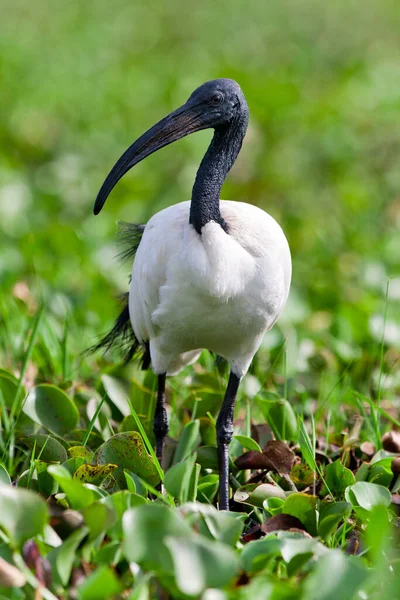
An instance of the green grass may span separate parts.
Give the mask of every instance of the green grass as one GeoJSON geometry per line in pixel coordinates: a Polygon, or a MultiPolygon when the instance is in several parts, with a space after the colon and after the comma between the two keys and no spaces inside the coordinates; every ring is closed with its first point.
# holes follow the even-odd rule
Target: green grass
{"type": "Polygon", "coordinates": [[[165,4],[113,2],[53,4],[6,0],[0,45],[2,90],[0,101],[0,482],[0,570],[0,595],[9,598],[34,598],[38,584],[44,597],[128,598],[337,599],[396,597],[399,581],[396,494],[400,487],[392,460],[400,451],[384,434],[400,427],[400,307],[399,179],[400,147],[398,65],[400,14],[394,1],[326,4],[313,0],[258,3],[204,2],[195,6],[178,0],[165,4]],[[104,177],[120,153],[149,126],[184,101],[198,84],[217,76],[237,78],[248,99],[251,116],[249,132],[238,161],[224,186],[223,197],[251,202],[272,213],[286,232],[293,254],[293,282],[288,308],[266,338],[239,393],[231,453],[231,485],[238,500],[229,514],[216,513],[215,421],[226,382],[225,368],[208,355],[167,383],[170,423],[164,496],[154,490],[161,476],[151,453],[156,378],[132,366],[121,366],[117,354],[91,358],[82,353],[110,326],[119,308],[113,299],[127,290],[130,266],[116,263],[115,220],[144,222],[159,209],[189,197],[194,174],[209,138],[207,131],[183,140],[142,163],[117,186],[100,217],[92,216],[93,201],[104,177]],[[257,468],[271,459],[270,437],[289,445],[297,461],[282,466],[283,474],[257,468]],[[265,534],[273,517],[280,527],[288,527],[288,516],[299,519],[299,530],[265,534]]]}

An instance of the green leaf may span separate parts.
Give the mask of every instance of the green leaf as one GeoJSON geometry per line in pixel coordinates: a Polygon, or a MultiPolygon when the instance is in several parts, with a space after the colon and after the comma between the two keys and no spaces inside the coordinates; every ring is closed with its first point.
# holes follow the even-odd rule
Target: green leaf
{"type": "Polygon", "coordinates": [[[128,561],[137,563],[147,570],[170,573],[173,569],[172,559],[165,543],[167,536],[178,536],[181,540],[192,537],[192,532],[187,523],[172,509],[166,506],[152,503],[126,511],[122,519],[124,551],[128,561]]]}
{"type": "MultiPolygon", "coordinates": [[[[18,387],[18,381],[11,372],[1,369],[0,372],[0,392],[2,396],[4,402],[7,408],[11,409],[13,405],[16,395],[18,387]]],[[[23,387],[19,395],[24,397],[25,393],[23,387]]]]}
{"type": "Polygon", "coordinates": [[[19,547],[28,539],[42,533],[48,521],[48,509],[46,504],[42,498],[36,494],[23,488],[8,486],[10,485],[0,484],[0,524],[5,530],[11,539],[12,544],[19,547]]]}
{"type": "Polygon", "coordinates": [[[377,505],[389,506],[391,502],[391,494],[388,489],[380,485],[362,481],[364,482],[358,482],[348,487],[345,492],[345,499],[354,506],[358,506],[368,511],[377,505]]]}
{"type": "Polygon", "coordinates": [[[126,487],[126,482],[124,474],[124,469],[131,471],[153,486],[159,482],[160,478],[152,457],[148,454],[140,434],[136,432],[126,432],[124,433],[119,433],[111,437],[103,444],[99,447],[95,453],[94,459],[98,465],[103,464],[114,464],[119,466],[112,474],[121,488],[126,487]]]}
{"type": "Polygon", "coordinates": [[[286,497],[285,493],[278,485],[268,484],[247,484],[239,488],[234,495],[234,500],[237,502],[247,504],[258,507],[263,507],[263,502],[270,498],[279,498],[285,501],[286,497]]]}
{"type": "Polygon", "coordinates": [[[313,571],[306,580],[304,586],[304,598],[323,600],[354,599],[356,593],[369,576],[369,572],[362,562],[351,557],[347,557],[339,550],[333,550],[325,556],[322,556],[317,562],[313,571]]]}
{"type": "Polygon", "coordinates": [[[202,535],[213,540],[222,542],[230,546],[235,547],[238,542],[244,526],[245,514],[222,511],[218,511],[214,506],[197,503],[189,503],[179,507],[187,519],[187,516],[193,529],[202,535]]]}
{"type": "Polygon", "coordinates": [[[65,541],[59,546],[50,551],[47,556],[48,559],[52,568],[52,573],[53,583],[59,582],[64,588],[68,584],[76,556],[76,552],[79,545],[88,533],[88,527],[82,527],[71,533],[65,541]]]}
{"type": "Polygon", "coordinates": [[[68,452],[71,457],[78,458],[83,458],[87,461],[85,462],[89,462],[91,461],[93,457],[93,453],[91,450],[84,446],[72,446],[68,448],[68,452]]]}
{"type": "Polygon", "coordinates": [[[336,492],[336,495],[343,496],[346,488],[355,483],[355,477],[351,470],[342,465],[341,460],[337,460],[327,466],[325,470],[325,481],[326,485],[321,492],[322,496],[328,493],[328,489],[332,492],[336,492]]]}
{"type": "Polygon", "coordinates": [[[105,479],[117,469],[117,465],[111,464],[100,465],[96,465],[82,464],[74,474],[73,478],[85,483],[90,483],[94,485],[101,485],[105,479]]]}
{"type": "Polygon", "coordinates": [[[255,451],[262,452],[262,451],[259,445],[256,441],[251,438],[244,435],[235,435],[234,438],[246,449],[255,451]]]}
{"type": "Polygon", "coordinates": [[[130,508],[142,506],[147,504],[147,500],[139,495],[126,490],[116,491],[115,493],[100,500],[100,502],[108,506],[116,513],[117,517],[115,524],[108,528],[107,533],[110,538],[120,541],[122,536],[122,518],[125,512],[130,508]]]}
{"type": "Polygon", "coordinates": [[[89,575],[78,588],[78,600],[93,600],[106,599],[121,593],[123,591],[123,587],[117,578],[113,570],[109,567],[105,565],[102,565],[89,575]]]}
{"type": "Polygon", "coordinates": [[[272,430],[276,438],[280,440],[297,441],[298,437],[298,426],[296,416],[290,403],[285,399],[278,396],[271,397],[271,394],[263,393],[256,397],[256,399],[265,419],[272,430]]]}
{"type": "Polygon", "coordinates": [[[218,490],[219,484],[219,476],[215,474],[211,474],[200,478],[198,485],[197,494],[197,501],[205,504],[211,503],[215,496],[218,490]]]}
{"type": "Polygon", "coordinates": [[[31,449],[35,448],[35,456],[37,459],[40,455],[40,460],[47,462],[65,462],[68,458],[67,453],[63,445],[51,435],[37,434],[25,437],[21,439],[21,442],[31,449]]]}
{"type": "Polygon", "coordinates": [[[390,545],[391,529],[388,510],[385,506],[377,505],[372,508],[369,514],[368,524],[364,536],[364,543],[369,555],[372,559],[375,567],[383,565],[390,545]]]}
{"type": "Polygon", "coordinates": [[[299,417],[298,419],[299,433],[299,443],[301,452],[304,460],[308,466],[312,471],[317,471],[317,465],[315,459],[315,439],[311,440],[311,439],[306,429],[303,419],[299,417]]]}
{"type": "Polygon", "coordinates": [[[24,413],[37,423],[53,433],[57,435],[64,436],[72,431],[77,425],[79,418],[79,413],[74,403],[63,390],[53,385],[47,384],[41,384],[31,389],[23,406],[24,413]]]}
{"type": "Polygon", "coordinates": [[[164,479],[164,486],[168,493],[181,503],[188,501],[188,495],[190,486],[190,482],[195,465],[196,459],[196,454],[193,454],[191,457],[184,461],[174,465],[166,472],[164,479]]]}
{"type": "Polygon", "coordinates": [[[179,538],[167,536],[164,543],[169,548],[174,565],[176,583],[181,592],[195,597],[207,588],[222,588],[231,583],[238,571],[238,559],[234,551],[224,544],[207,540],[198,535],[192,534],[191,538],[179,538]]]}
{"type": "Polygon", "coordinates": [[[317,505],[317,498],[303,493],[295,493],[288,496],[283,506],[282,511],[284,514],[288,514],[298,518],[303,524],[308,532],[313,536],[317,536],[317,513],[316,509],[317,505]]]}
{"type": "Polygon", "coordinates": [[[174,457],[174,464],[181,462],[186,459],[189,455],[193,453],[197,446],[199,441],[200,422],[197,420],[189,422],[185,425],[177,446],[174,457]]]}
{"type": "Polygon", "coordinates": [[[88,506],[81,511],[86,525],[90,532],[90,539],[94,539],[102,533],[105,533],[108,529],[114,525],[117,519],[117,514],[115,510],[112,506],[101,501],[97,501],[88,506]]]}
{"type": "Polygon", "coordinates": [[[130,407],[127,398],[129,397],[130,391],[129,383],[122,379],[110,375],[102,374],[101,379],[108,397],[124,417],[130,414],[130,407]]]}
{"type": "Polygon", "coordinates": [[[240,561],[241,566],[245,572],[251,574],[262,570],[266,568],[268,564],[268,561],[280,555],[282,545],[282,541],[274,537],[275,538],[263,538],[249,542],[244,548],[241,554],[240,561]]]}
{"type": "Polygon", "coordinates": [[[202,446],[197,449],[197,462],[200,464],[202,468],[206,469],[210,469],[216,471],[218,470],[218,454],[216,446],[202,446]]]}
{"type": "Polygon", "coordinates": [[[339,523],[350,516],[352,508],[351,504],[347,502],[328,502],[323,504],[320,510],[320,514],[318,528],[318,534],[323,540],[327,541],[331,535],[336,529],[339,523]]]}
{"type": "Polygon", "coordinates": [[[58,483],[67,496],[70,506],[77,510],[82,509],[94,502],[95,496],[92,490],[87,488],[79,481],[75,479],[72,479],[71,475],[64,467],[58,466],[49,466],[48,471],[58,483]]]}
{"type": "Polygon", "coordinates": [[[368,481],[371,483],[375,483],[381,485],[385,487],[389,487],[391,482],[393,478],[393,473],[391,467],[393,460],[393,456],[376,461],[372,461],[371,464],[368,475],[368,481]]]}

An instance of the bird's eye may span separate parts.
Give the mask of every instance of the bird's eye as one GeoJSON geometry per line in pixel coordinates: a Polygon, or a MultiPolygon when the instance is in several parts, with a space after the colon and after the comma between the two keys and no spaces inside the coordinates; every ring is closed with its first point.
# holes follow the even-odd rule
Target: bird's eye
{"type": "Polygon", "coordinates": [[[218,106],[223,101],[224,97],[221,93],[215,93],[212,97],[210,101],[210,104],[213,106],[218,106]]]}

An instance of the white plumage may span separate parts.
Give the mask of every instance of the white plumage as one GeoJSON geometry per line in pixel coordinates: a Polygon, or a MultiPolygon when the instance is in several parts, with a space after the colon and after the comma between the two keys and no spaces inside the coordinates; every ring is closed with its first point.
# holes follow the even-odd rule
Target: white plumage
{"type": "Polygon", "coordinates": [[[205,225],[200,237],[189,222],[190,202],[183,202],[167,208],[153,216],[147,224],[134,261],[129,296],[129,310],[132,326],[138,340],[142,342],[150,341],[150,352],[153,370],[157,374],[176,374],[186,365],[195,361],[203,348],[208,349],[228,360],[234,373],[240,378],[246,373],[264,335],[275,323],[286,303],[291,279],[291,261],[289,247],[282,229],[272,217],[257,207],[242,202],[220,201],[221,214],[229,227],[229,235],[214,221],[205,225]]]}
{"type": "Polygon", "coordinates": [[[168,431],[168,420],[165,405],[165,376],[174,374],[197,359],[202,349],[207,349],[227,359],[231,370],[226,392],[216,425],[220,481],[219,502],[222,509],[229,507],[229,467],[228,448],[232,437],[235,399],[241,379],[246,372],[265,334],[274,324],[286,303],[291,279],[291,258],[287,241],[280,227],[271,216],[255,206],[239,202],[221,201],[220,194],[223,183],[239,152],[246,132],[249,114],[246,100],[239,85],[234,80],[218,79],[204,84],[194,91],[186,103],[152,127],[130,146],[113,167],[102,186],[96,200],[94,212],[98,213],[115,185],[126,172],[148,155],[188,134],[207,128],[214,128],[214,135],[197,173],[190,202],[177,204],[158,213],[148,221],[136,251],[129,294],[128,313],[125,307],[111,332],[98,346],[109,347],[119,337],[126,341],[127,325],[130,319],[135,338],[131,344],[129,356],[134,355],[139,342],[145,350],[144,363],[148,367],[150,357],[152,369],[159,376],[154,419],[157,458],[162,462],[164,441],[168,431]]]}

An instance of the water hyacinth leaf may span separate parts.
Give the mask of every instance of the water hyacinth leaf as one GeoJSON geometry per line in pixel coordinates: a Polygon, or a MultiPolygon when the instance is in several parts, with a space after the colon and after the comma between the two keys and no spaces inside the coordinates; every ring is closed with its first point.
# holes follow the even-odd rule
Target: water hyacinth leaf
{"type": "Polygon", "coordinates": [[[202,468],[206,469],[210,469],[216,471],[218,470],[218,454],[216,446],[202,446],[197,449],[197,461],[201,466],[202,468]]]}
{"type": "Polygon", "coordinates": [[[0,484],[0,524],[10,537],[12,544],[18,547],[22,545],[26,540],[42,533],[49,520],[48,507],[43,499],[32,491],[3,484],[0,484]]]}
{"type": "Polygon", "coordinates": [[[92,458],[94,453],[88,448],[84,446],[72,446],[68,448],[68,452],[71,457],[83,458],[87,461],[85,462],[90,462],[92,458]]]}
{"type": "Polygon", "coordinates": [[[132,492],[144,497],[147,497],[147,489],[146,487],[137,475],[127,470],[124,470],[124,474],[127,486],[128,491],[132,492]]]}
{"type": "Polygon", "coordinates": [[[101,533],[105,533],[109,528],[113,526],[117,518],[116,510],[109,505],[98,500],[82,510],[81,512],[84,518],[85,523],[89,530],[90,534],[90,539],[92,540],[99,536],[101,533]]]}
{"type": "Polygon", "coordinates": [[[184,461],[174,465],[166,472],[164,480],[165,490],[181,503],[188,501],[188,497],[190,485],[190,482],[195,465],[196,458],[196,454],[191,456],[191,457],[184,461]]]}
{"type": "Polygon", "coordinates": [[[116,513],[117,517],[116,522],[106,532],[111,539],[120,541],[122,536],[122,518],[125,512],[130,508],[142,506],[149,502],[144,497],[126,490],[121,490],[101,499],[100,502],[106,505],[116,513]]]}
{"type": "Polygon", "coordinates": [[[299,519],[309,533],[313,536],[317,536],[317,498],[303,493],[295,493],[288,496],[282,509],[284,513],[291,515],[299,519]]]}
{"type": "Polygon", "coordinates": [[[300,555],[306,555],[310,558],[318,548],[322,553],[329,552],[326,548],[315,539],[308,537],[299,537],[289,536],[286,533],[281,535],[282,544],[281,551],[282,557],[286,563],[290,563],[292,560],[300,555]]]}
{"type": "Polygon", "coordinates": [[[72,479],[71,474],[64,468],[60,466],[49,466],[48,471],[58,483],[65,494],[71,507],[77,510],[82,509],[91,504],[95,499],[93,491],[84,486],[80,481],[72,479]]]}
{"type": "Polygon", "coordinates": [[[318,527],[318,534],[323,540],[327,540],[334,532],[341,521],[348,518],[351,515],[352,507],[351,503],[344,502],[328,502],[321,505],[318,527]]]}
{"type": "Polygon", "coordinates": [[[391,535],[390,526],[389,511],[384,505],[377,505],[372,508],[369,515],[368,524],[364,536],[364,541],[365,545],[368,550],[368,554],[372,559],[375,565],[383,564],[390,542],[391,535]]]}
{"type": "Polygon", "coordinates": [[[119,561],[121,557],[121,545],[119,541],[113,541],[104,543],[96,553],[93,561],[97,564],[105,564],[115,566],[119,561]]]}
{"type": "Polygon", "coordinates": [[[189,483],[189,487],[187,497],[187,501],[191,502],[195,502],[197,494],[199,477],[200,477],[201,467],[199,464],[195,464],[193,469],[192,472],[189,483]]]}
{"type": "Polygon", "coordinates": [[[259,445],[256,441],[249,437],[244,435],[235,435],[234,438],[245,448],[249,450],[258,451],[256,452],[261,452],[261,449],[259,445]]]}
{"type": "Polygon", "coordinates": [[[128,382],[120,378],[109,375],[103,374],[101,380],[108,397],[123,416],[126,416],[130,414],[130,407],[127,399],[130,395],[130,387],[128,382]]]}
{"type": "Polygon", "coordinates": [[[193,529],[208,538],[225,543],[229,546],[235,547],[236,543],[238,542],[244,527],[245,514],[217,510],[214,506],[210,505],[197,504],[190,502],[180,507],[180,511],[187,517],[190,516],[190,522],[193,529]]]}
{"type": "Polygon", "coordinates": [[[78,600],[97,600],[101,598],[109,598],[115,596],[123,591],[123,587],[117,578],[113,570],[108,565],[102,565],[90,574],[78,588],[78,600]]]}
{"type": "Polygon", "coordinates": [[[31,389],[23,406],[24,413],[41,426],[55,434],[60,436],[64,436],[69,433],[77,426],[79,418],[79,413],[74,403],[62,389],[50,384],[40,384],[31,389]]]}
{"type": "Polygon", "coordinates": [[[264,510],[265,510],[272,516],[279,514],[282,512],[285,499],[281,498],[269,498],[265,500],[264,499],[263,506],[264,510]]]}
{"type": "Polygon", "coordinates": [[[315,480],[315,472],[310,469],[306,464],[302,463],[300,464],[295,464],[292,468],[290,473],[290,477],[292,481],[298,490],[301,491],[313,484],[315,480]]]}
{"type": "Polygon", "coordinates": [[[234,495],[234,500],[237,502],[247,504],[258,507],[263,507],[264,501],[270,498],[279,498],[285,501],[286,496],[284,491],[276,485],[270,484],[248,484],[237,489],[234,495]]]}
{"type": "Polygon", "coordinates": [[[280,556],[280,553],[282,545],[282,541],[276,538],[264,538],[262,539],[252,541],[245,545],[240,557],[240,564],[242,569],[249,574],[258,572],[266,568],[268,564],[268,561],[276,557],[280,556]]]}
{"type": "Polygon", "coordinates": [[[62,466],[73,476],[76,472],[82,465],[87,464],[85,459],[81,457],[71,457],[66,461],[62,463],[62,466]]]}
{"type": "Polygon", "coordinates": [[[70,433],[69,438],[74,445],[83,444],[91,450],[95,450],[102,444],[104,440],[102,436],[93,430],[87,435],[87,429],[75,429],[70,433]]]}
{"type": "Polygon", "coordinates": [[[189,422],[185,425],[177,446],[174,457],[174,464],[181,462],[187,458],[196,448],[199,441],[200,422],[197,420],[189,422]]]}
{"type": "Polygon", "coordinates": [[[63,543],[49,552],[47,558],[49,561],[52,568],[52,575],[53,583],[59,583],[64,587],[68,584],[75,559],[77,549],[82,540],[86,537],[89,531],[87,527],[82,527],[71,533],[63,543]]]}
{"type": "Polygon", "coordinates": [[[39,460],[35,460],[34,463],[35,467],[34,474],[36,475],[38,486],[38,490],[44,497],[48,497],[57,492],[58,486],[57,482],[53,478],[47,471],[48,463],[39,460]]]}
{"type": "Polygon", "coordinates": [[[68,458],[67,451],[61,443],[51,435],[37,434],[25,437],[21,439],[22,443],[31,449],[35,448],[35,456],[37,459],[40,455],[40,460],[48,463],[51,462],[65,462],[68,458]]]}
{"type": "Polygon", "coordinates": [[[318,598],[318,600],[337,600],[340,598],[355,598],[356,593],[366,581],[369,576],[369,571],[362,563],[352,557],[348,557],[339,550],[332,550],[326,556],[322,556],[316,564],[312,572],[305,582],[304,587],[304,598],[318,598]]]}
{"type": "Polygon", "coordinates": [[[173,561],[176,584],[182,593],[192,596],[197,596],[207,588],[222,588],[229,584],[237,574],[239,566],[237,556],[231,548],[219,542],[212,542],[194,534],[189,538],[182,539],[170,536],[166,536],[165,543],[169,549],[173,561]]]}
{"type": "Polygon", "coordinates": [[[218,475],[214,474],[210,474],[200,478],[198,485],[196,498],[198,502],[205,503],[207,504],[212,502],[218,490],[219,483],[219,479],[218,475]]]}
{"type": "Polygon", "coordinates": [[[385,487],[389,487],[393,477],[392,466],[393,461],[393,457],[388,457],[372,463],[370,467],[367,480],[371,483],[375,483],[381,485],[385,487]]]}
{"type": "Polygon", "coordinates": [[[124,474],[124,469],[131,471],[136,474],[150,485],[154,486],[161,480],[152,457],[148,453],[143,442],[141,435],[137,432],[126,432],[124,433],[119,433],[111,437],[96,450],[94,459],[98,465],[105,464],[114,464],[119,467],[113,472],[113,476],[116,480],[121,488],[126,487],[126,482],[124,474]]]}
{"type": "MultiPolygon", "coordinates": [[[[17,391],[18,387],[18,381],[13,374],[1,368],[0,375],[0,392],[3,401],[8,409],[12,408],[17,391]]],[[[22,389],[19,396],[23,397],[25,394],[24,390],[22,389]]]]}
{"type": "Polygon", "coordinates": [[[329,493],[328,491],[337,493],[335,494],[342,497],[347,487],[353,485],[355,482],[355,477],[352,471],[343,465],[340,460],[337,460],[327,465],[325,471],[325,479],[326,487],[325,484],[322,491],[322,495],[329,493]]]}
{"type": "Polygon", "coordinates": [[[90,483],[98,486],[102,484],[105,479],[117,469],[117,465],[113,464],[97,465],[93,465],[85,464],[80,466],[74,474],[73,478],[85,483],[90,483]]]}
{"type": "Polygon", "coordinates": [[[391,492],[386,488],[377,484],[362,481],[348,487],[345,492],[346,501],[357,507],[358,506],[368,511],[374,507],[380,505],[388,507],[391,502],[391,492]]]}
{"type": "Polygon", "coordinates": [[[296,416],[291,405],[286,399],[275,396],[271,397],[271,395],[266,393],[261,393],[256,399],[266,421],[271,428],[276,438],[280,440],[297,441],[298,437],[298,429],[296,416]]]}
{"type": "Polygon", "coordinates": [[[169,507],[152,503],[128,510],[124,513],[122,521],[124,552],[128,561],[137,563],[147,570],[153,570],[157,572],[171,572],[173,568],[172,558],[165,544],[167,536],[175,536],[181,539],[191,539],[193,534],[189,526],[182,517],[169,507]]]}

